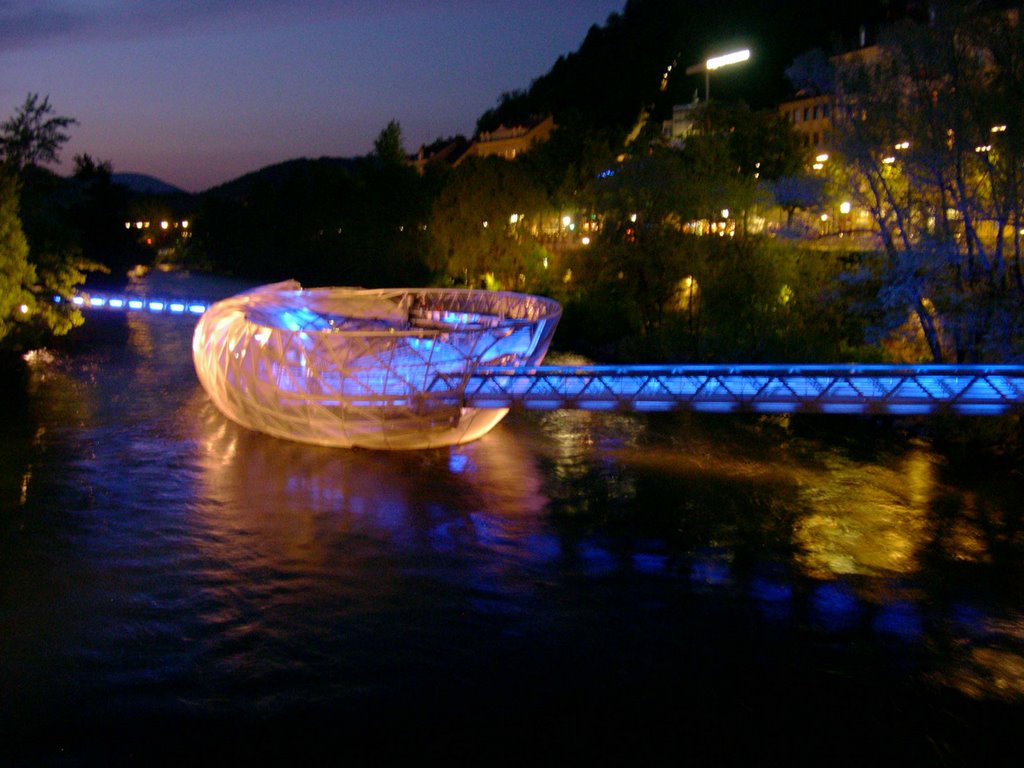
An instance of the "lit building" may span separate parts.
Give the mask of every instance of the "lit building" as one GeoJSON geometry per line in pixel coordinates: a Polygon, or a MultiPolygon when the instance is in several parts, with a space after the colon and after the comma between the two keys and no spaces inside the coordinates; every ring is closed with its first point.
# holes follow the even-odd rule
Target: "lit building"
{"type": "Polygon", "coordinates": [[[481,132],[463,155],[456,161],[456,165],[468,156],[488,157],[496,156],[511,160],[528,151],[534,144],[542,143],[548,139],[556,126],[552,116],[550,115],[528,123],[512,126],[500,126],[491,132],[481,132]]]}
{"type": "Polygon", "coordinates": [[[686,104],[673,106],[671,119],[662,122],[662,139],[669,143],[683,140],[694,131],[694,111],[699,102],[693,102],[686,104]]]}

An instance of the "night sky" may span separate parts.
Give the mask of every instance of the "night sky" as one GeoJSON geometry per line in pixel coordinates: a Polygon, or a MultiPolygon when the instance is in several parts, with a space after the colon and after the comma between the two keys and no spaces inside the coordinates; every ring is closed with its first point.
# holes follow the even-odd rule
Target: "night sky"
{"type": "MultiPolygon", "coordinates": [[[[603,25],[611,12],[621,12],[626,0],[202,0],[0,0],[0,119],[11,115],[29,92],[49,95],[57,113],[78,118],[58,172],[69,172],[74,154],[86,152],[98,160],[111,160],[115,171],[151,174],[190,191],[200,191],[266,165],[298,157],[353,156],[367,153],[380,130],[393,118],[401,123],[408,151],[442,136],[474,133],[477,118],[507,91],[526,88],[562,55],[578,49],[592,24],[603,25]]],[[[689,41],[679,53],[686,63],[736,45],[754,48],[752,64],[715,76],[719,97],[748,99],[756,106],[771,106],[786,92],[783,71],[794,55],[814,44],[827,48],[838,30],[847,30],[897,4],[896,0],[861,0],[855,5],[815,0],[666,0],[690,5],[696,22],[679,32],[689,41]]]]}
{"type": "Polygon", "coordinates": [[[501,92],[524,87],[548,70],[558,56],[576,49],[592,24],[603,24],[610,12],[621,10],[625,0],[434,0],[304,0],[202,0],[15,0],[0,2],[0,117],[8,118],[30,91],[49,95],[57,113],[79,119],[57,172],[69,173],[73,155],[84,152],[113,163],[115,172],[147,172],[190,191],[199,191],[265,165],[296,157],[349,156],[368,153],[375,137],[391,118],[400,121],[409,151],[440,136],[473,133],[478,115],[495,104],[501,92]]]}

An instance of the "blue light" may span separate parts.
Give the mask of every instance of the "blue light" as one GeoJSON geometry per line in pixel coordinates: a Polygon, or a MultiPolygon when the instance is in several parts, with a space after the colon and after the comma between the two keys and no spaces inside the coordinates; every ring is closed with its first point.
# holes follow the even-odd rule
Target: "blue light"
{"type": "Polygon", "coordinates": [[[81,306],[85,304],[84,298],[80,296],[76,296],[72,298],[73,305],[74,304],[77,306],[81,306]]]}
{"type": "Polygon", "coordinates": [[[1008,411],[1008,405],[1002,404],[958,404],[953,407],[957,412],[966,415],[1000,415],[1008,411]]]}
{"type": "Polygon", "coordinates": [[[206,306],[202,304],[191,304],[188,309],[190,313],[197,314],[203,314],[206,310],[206,306]]]}
{"type": "Polygon", "coordinates": [[[576,402],[576,407],[583,410],[606,411],[613,410],[618,407],[618,403],[614,401],[592,400],[581,400],[576,402]]]}
{"type": "Polygon", "coordinates": [[[125,303],[123,299],[118,298],[114,298],[109,300],[108,305],[112,308],[117,308],[119,309],[123,307],[125,303]]]}
{"type": "Polygon", "coordinates": [[[186,308],[185,305],[179,302],[174,302],[169,305],[169,311],[176,313],[180,313],[184,312],[186,308]]]}
{"type": "Polygon", "coordinates": [[[640,552],[633,553],[632,561],[634,569],[641,573],[650,574],[662,574],[666,572],[668,567],[668,557],[663,554],[640,552]]]}
{"type": "Polygon", "coordinates": [[[468,463],[468,458],[465,454],[459,453],[452,453],[449,457],[449,470],[454,473],[462,473],[465,469],[468,463]]]}
{"type": "Polygon", "coordinates": [[[128,301],[128,307],[133,310],[139,310],[144,307],[144,303],[142,300],[134,299],[128,301]]]}
{"type": "Polygon", "coordinates": [[[738,404],[730,402],[693,402],[693,408],[698,411],[718,413],[727,413],[733,411],[738,404]]]}
{"type": "Polygon", "coordinates": [[[886,406],[886,411],[891,414],[898,415],[921,415],[930,413],[935,409],[932,404],[890,404],[886,406]]]}
{"type": "Polygon", "coordinates": [[[633,403],[633,408],[638,411],[647,412],[663,412],[670,411],[676,408],[678,404],[672,401],[648,401],[638,400],[633,403]]]}
{"type": "Polygon", "coordinates": [[[898,601],[882,607],[873,622],[874,629],[878,632],[893,635],[903,640],[909,641],[920,635],[922,631],[922,624],[916,608],[913,604],[906,601],[898,601]]]}
{"type": "Polygon", "coordinates": [[[697,585],[718,586],[723,586],[729,583],[731,579],[728,563],[721,560],[705,557],[694,561],[691,566],[690,573],[690,582],[697,585]]]}
{"type": "Polygon", "coordinates": [[[54,303],[58,304],[62,302],[62,297],[59,295],[54,295],[53,299],[54,303]]]}
{"type": "Polygon", "coordinates": [[[95,307],[101,307],[105,305],[106,301],[104,298],[98,297],[93,297],[89,299],[89,305],[95,307]]]}
{"type": "Polygon", "coordinates": [[[158,312],[163,311],[165,306],[163,302],[157,301],[153,301],[148,304],[150,311],[158,312]]]}
{"type": "Polygon", "coordinates": [[[831,414],[858,414],[866,411],[866,405],[859,403],[822,403],[819,407],[822,413],[831,414]]]}
{"type": "Polygon", "coordinates": [[[836,631],[847,628],[856,621],[859,608],[855,595],[845,586],[826,582],[817,587],[812,598],[819,622],[829,631],[836,631]]]}
{"type": "Polygon", "coordinates": [[[789,403],[769,402],[756,402],[754,405],[755,410],[759,412],[770,413],[786,413],[792,411],[795,406],[789,403]]]}

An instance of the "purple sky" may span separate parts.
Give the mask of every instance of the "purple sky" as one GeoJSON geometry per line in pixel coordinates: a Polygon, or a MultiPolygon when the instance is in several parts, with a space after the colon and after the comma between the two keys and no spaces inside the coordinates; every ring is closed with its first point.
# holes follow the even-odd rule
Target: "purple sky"
{"type": "Polygon", "coordinates": [[[0,0],[0,119],[9,117],[30,91],[48,95],[57,113],[78,118],[58,172],[68,172],[74,154],[84,152],[113,163],[115,171],[148,173],[191,191],[201,190],[268,164],[296,157],[360,155],[368,152],[377,133],[391,119],[399,119],[409,151],[442,135],[473,133],[476,118],[507,90],[527,87],[532,79],[547,71],[559,55],[576,49],[593,23],[603,24],[610,12],[621,10],[625,0],[344,0],[338,1],[236,0],[0,0]]]}

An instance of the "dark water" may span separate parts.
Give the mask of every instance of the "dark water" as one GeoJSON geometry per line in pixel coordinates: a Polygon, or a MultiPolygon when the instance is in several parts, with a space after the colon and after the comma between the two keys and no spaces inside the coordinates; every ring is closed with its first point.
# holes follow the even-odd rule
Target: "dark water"
{"type": "Polygon", "coordinates": [[[964,469],[920,438],[911,439],[884,422],[563,413],[514,414],[483,440],[457,449],[391,454],[306,447],[247,432],[224,419],[206,400],[191,369],[189,324],[180,318],[105,318],[92,321],[70,350],[36,354],[29,401],[12,405],[0,431],[0,763],[187,763],[266,758],[302,764],[329,758],[409,762],[682,764],[695,755],[765,761],[979,763],[1014,741],[1024,722],[1024,515],[1021,477],[997,466],[964,469]]]}

